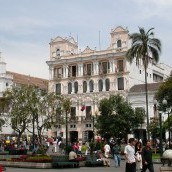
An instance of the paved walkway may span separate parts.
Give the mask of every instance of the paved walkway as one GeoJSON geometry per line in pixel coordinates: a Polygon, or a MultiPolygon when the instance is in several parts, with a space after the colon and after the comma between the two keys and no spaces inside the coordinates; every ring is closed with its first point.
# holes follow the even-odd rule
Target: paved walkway
{"type": "MultiPolygon", "coordinates": [[[[111,167],[87,167],[73,168],[61,169],[63,168],[57,169],[32,169],[16,168],[11,168],[7,167],[7,172],[55,172],[59,171],[66,172],[106,172],[104,171],[109,172],[125,172],[125,161],[122,160],[121,165],[121,167],[117,168],[115,168],[113,159],[111,162],[111,167]]],[[[155,170],[153,171],[157,172],[161,171],[159,169],[161,165],[162,164],[154,164],[154,168],[155,170]]]]}

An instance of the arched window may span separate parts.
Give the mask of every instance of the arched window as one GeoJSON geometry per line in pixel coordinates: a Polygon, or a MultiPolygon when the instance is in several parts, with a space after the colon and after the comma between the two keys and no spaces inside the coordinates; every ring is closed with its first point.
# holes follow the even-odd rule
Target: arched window
{"type": "Polygon", "coordinates": [[[85,81],[83,81],[83,93],[86,93],[87,91],[87,82],[85,81]]]}
{"type": "Polygon", "coordinates": [[[103,89],[103,81],[101,80],[100,79],[98,83],[99,91],[100,93],[103,89]]]}
{"type": "Polygon", "coordinates": [[[72,90],[72,83],[70,81],[68,84],[68,94],[71,94],[72,90]]]}
{"type": "Polygon", "coordinates": [[[90,92],[93,92],[94,88],[94,83],[92,79],[89,83],[90,92]]]}
{"type": "Polygon", "coordinates": [[[57,83],[59,84],[56,84],[56,94],[61,94],[61,83],[57,83]]]}
{"type": "Polygon", "coordinates": [[[106,91],[109,91],[110,87],[110,80],[108,79],[105,80],[106,91]]]}
{"type": "Polygon", "coordinates": [[[124,90],[124,78],[122,77],[118,78],[117,77],[118,90],[124,90]]]}
{"type": "Polygon", "coordinates": [[[117,48],[123,47],[122,46],[121,40],[118,40],[117,43],[117,48]]]}
{"type": "Polygon", "coordinates": [[[60,56],[60,49],[59,47],[56,51],[56,55],[59,56],[60,56]]]}
{"type": "Polygon", "coordinates": [[[78,82],[75,82],[74,85],[74,93],[78,93],[78,82]]]}

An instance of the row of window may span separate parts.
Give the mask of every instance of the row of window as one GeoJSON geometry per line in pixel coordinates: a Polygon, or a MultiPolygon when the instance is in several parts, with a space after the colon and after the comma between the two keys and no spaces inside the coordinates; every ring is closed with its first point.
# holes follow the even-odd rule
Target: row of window
{"type": "MultiPolygon", "coordinates": [[[[110,73],[110,63],[109,61],[105,61],[103,62],[99,62],[98,71],[99,69],[99,74],[106,74],[110,73]]],[[[87,63],[83,65],[83,73],[81,74],[85,75],[89,75],[89,76],[93,75],[94,66],[93,63],[87,63]]],[[[76,65],[69,65],[68,68],[68,77],[74,77],[78,76],[78,66],[76,65]]],[[[62,78],[63,76],[64,70],[62,66],[60,67],[58,67],[54,68],[54,77],[57,78],[62,78]]],[[[124,61],[122,60],[118,60],[117,63],[117,67],[115,72],[124,72],[124,61]]]]}
{"type": "MultiPolygon", "coordinates": [[[[110,81],[109,79],[105,79],[105,84],[103,84],[103,80],[101,78],[98,82],[98,91],[100,92],[104,91],[102,90],[109,91],[110,89],[110,81]]],[[[87,84],[87,81],[83,81],[83,93],[89,92],[93,92],[95,88],[94,89],[95,85],[95,84],[93,80],[90,80],[87,84]]],[[[73,88],[72,85],[72,84],[70,81],[68,84],[68,94],[74,93],[78,93],[78,83],[76,80],[73,84],[73,88]]],[[[117,89],[120,90],[124,90],[124,78],[122,77],[118,78],[117,79],[117,89]]],[[[61,94],[62,93],[61,90],[61,83],[57,83],[59,84],[56,84],[56,92],[57,94],[61,94]]]]}
{"type": "MultiPolygon", "coordinates": [[[[153,81],[158,82],[162,82],[163,81],[163,77],[159,75],[155,74],[153,74],[153,81]]],[[[147,72],[147,78],[149,75],[151,79],[152,76],[150,73],[150,76],[147,72]]],[[[140,75],[142,73],[141,69],[140,71],[140,75]]]]}
{"type": "MultiPolygon", "coordinates": [[[[121,48],[122,46],[122,41],[121,40],[117,40],[117,48],[121,48]]],[[[60,56],[61,54],[61,50],[62,49],[58,48],[56,50],[56,56],[60,56]]],[[[71,54],[75,53],[74,52],[73,48],[71,51],[71,54]]]]}
{"type": "MultiPolygon", "coordinates": [[[[90,124],[85,124],[86,129],[87,128],[91,128],[93,126],[90,124]]],[[[69,126],[71,127],[69,128],[76,128],[76,125],[74,124],[69,126]]]]}
{"type": "MultiPolygon", "coordinates": [[[[90,124],[85,124],[86,129],[87,128],[91,128],[93,126],[90,124]]],[[[76,128],[76,125],[75,124],[71,124],[70,127],[71,128],[76,128]]],[[[57,128],[61,129],[61,125],[57,125],[57,128]]]]}

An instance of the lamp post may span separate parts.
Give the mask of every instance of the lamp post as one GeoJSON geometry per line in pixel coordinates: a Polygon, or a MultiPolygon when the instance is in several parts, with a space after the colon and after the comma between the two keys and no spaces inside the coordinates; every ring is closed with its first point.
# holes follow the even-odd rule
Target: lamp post
{"type": "Polygon", "coordinates": [[[95,131],[94,127],[95,123],[95,118],[93,114],[92,118],[93,122],[93,143],[95,140],[95,131]]]}
{"type": "Polygon", "coordinates": [[[65,113],[66,117],[65,115],[66,121],[65,120],[66,125],[66,154],[68,154],[68,111],[66,109],[66,115],[65,113]]]}
{"type": "Polygon", "coordinates": [[[33,114],[33,120],[32,118],[33,128],[33,135],[32,140],[33,150],[33,154],[35,150],[35,114],[33,114]]]}
{"type": "MultiPolygon", "coordinates": [[[[159,111],[159,118],[160,132],[160,142],[159,146],[160,150],[160,156],[162,156],[163,152],[162,138],[162,112],[159,111]]],[[[158,111],[159,109],[159,104],[157,100],[155,98],[154,102],[154,106],[155,106],[158,111]]]]}
{"type": "MultiPolygon", "coordinates": [[[[159,111],[159,115],[160,127],[160,154],[162,155],[163,150],[162,143],[162,112],[159,111]]],[[[169,149],[170,147],[170,120],[169,115],[170,113],[168,109],[168,125],[169,139],[168,137],[169,141],[169,149]]],[[[162,102],[162,105],[166,107],[167,105],[167,100],[164,98],[162,102]]],[[[154,100],[154,104],[156,106],[154,107],[159,106],[159,104],[157,100],[154,100]]],[[[166,113],[166,108],[165,111],[166,113]]]]}
{"type": "MultiPolygon", "coordinates": [[[[167,113],[168,115],[168,132],[169,136],[168,137],[169,147],[170,149],[170,139],[171,141],[170,136],[170,120],[169,116],[170,112],[170,110],[169,108],[167,113]]],[[[162,102],[162,103],[165,107],[165,113],[167,109],[168,108],[166,108],[168,103],[166,99],[164,98],[162,102]]]]}

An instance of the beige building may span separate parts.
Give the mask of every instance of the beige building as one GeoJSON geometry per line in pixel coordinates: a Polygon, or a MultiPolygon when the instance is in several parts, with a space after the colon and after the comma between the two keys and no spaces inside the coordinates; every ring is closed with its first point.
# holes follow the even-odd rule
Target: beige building
{"type": "MultiPolygon", "coordinates": [[[[94,135],[93,133],[94,129],[93,125],[94,123],[95,115],[99,114],[98,108],[100,100],[104,98],[108,98],[110,95],[120,93],[122,96],[127,97],[130,88],[137,84],[144,84],[144,68],[142,64],[138,66],[135,61],[131,64],[127,61],[125,55],[130,45],[129,34],[128,30],[120,26],[111,30],[110,34],[111,38],[110,46],[107,49],[99,51],[92,49],[88,46],[82,51],[78,51],[78,45],[72,37],[67,38],[63,38],[59,36],[51,40],[50,45],[50,57],[47,63],[49,67],[49,91],[64,95],[70,98],[72,103],[70,115],[68,113],[69,126],[68,124],[69,132],[69,140],[72,142],[76,140],[80,140],[84,141],[92,139],[94,135]]],[[[166,75],[163,68],[151,63],[148,68],[147,74],[148,82],[151,83],[164,80],[166,75]]],[[[61,116],[57,120],[57,124],[52,129],[52,135],[56,137],[62,134],[65,139],[65,127],[64,123],[61,123],[61,116]]]]}

